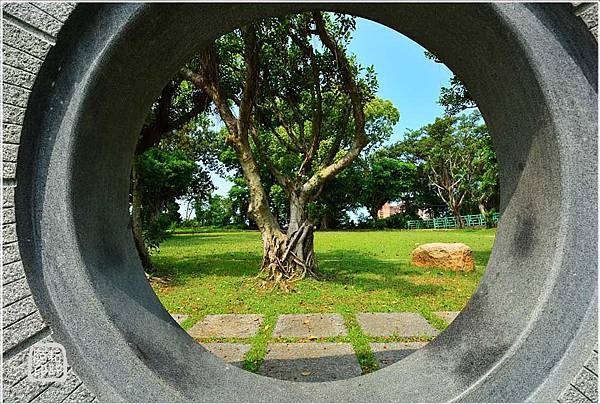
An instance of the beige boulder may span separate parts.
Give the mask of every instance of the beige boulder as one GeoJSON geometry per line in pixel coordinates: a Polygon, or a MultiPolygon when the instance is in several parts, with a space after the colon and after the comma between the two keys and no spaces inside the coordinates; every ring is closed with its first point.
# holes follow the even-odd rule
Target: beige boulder
{"type": "Polygon", "coordinates": [[[418,246],[412,253],[412,264],[419,267],[431,267],[448,269],[462,271],[472,271],[474,267],[473,253],[470,247],[462,243],[431,243],[418,246]]]}

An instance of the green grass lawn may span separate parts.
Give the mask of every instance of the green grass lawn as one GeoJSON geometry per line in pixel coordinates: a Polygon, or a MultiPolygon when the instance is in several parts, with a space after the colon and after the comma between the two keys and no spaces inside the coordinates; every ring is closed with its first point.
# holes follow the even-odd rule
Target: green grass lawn
{"type": "MultiPolygon", "coordinates": [[[[446,324],[433,314],[434,311],[460,311],[475,290],[487,264],[495,236],[495,229],[470,230],[433,231],[429,230],[391,231],[318,232],[315,236],[315,248],[323,280],[306,279],[298,283],[291,293],[265,289],[256,278],[261,261],[262,245],[259,232],[246,231],[176,234],[162,244],[159,252],[152,256],[157,269],[156,276],[163,280],[151,282],[159,298],[168,311],[191,315],[181,326],[187,329],[208,314],[253,313],[264,315],[265,319],[260,332],[250,341],[252,348],[246,358],[246,370],[256,371],[264,358],[268,342],[280,342],[269,337],[279,315],[290,313],[319,313],[334,312],[343,314],[350,336],[324,339],[318,341],[335,341],[352,343],[365,373],[375,370],[376,364],[368,344],[379,339],[366,337],[358,326],[354,314],[358,312],[419,312],[441,331],[446,324]],[[410,264],[410,253],[417,245],[431,242],[462,242],[473,248],[476,266],[474,271],[467,273],[436,269],[418,268],[410,264]]],[[[390,338],[383,341],[409,341],[405,338],[390,338]]],[[[234,339],[216,339],[220,341],[237,341],[234,339]]]]}

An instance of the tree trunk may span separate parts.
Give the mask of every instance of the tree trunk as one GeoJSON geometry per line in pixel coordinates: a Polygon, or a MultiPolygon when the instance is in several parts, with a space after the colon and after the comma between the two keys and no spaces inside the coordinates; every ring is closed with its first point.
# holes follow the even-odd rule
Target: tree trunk
{"type": "Polygon", "coordinates": [[[132,167],[132,180],[131,184],[132,188],[132,227],[135,245],[143,267],[146,272],[150,272],[154,269],[147,249],[144,242],[142,227],[142,200],[139,187],[139,179],[135,161],[132,167]]]}
{"type": "Polygon", "coordinates": [[[250,191],[249,215],[256,223],[261,233],[263,242],[263,260],[260,273],[266,274],[266,280],[279,284],[283,290],[287,290],[289,282],[299,280],[308,275],[316,275],[316,265],[313,244],[314,225],[306,219],[306,203],[294,194],[290,195],[290,220],[287,232],[281,230],[269,206],[267,196],[261,183],[258,167],[252,155],[245,137],[233,144],[250,191]]]}
{"type": "Polygon", "coordinates": [[[462,229],[465,227],[460,213],[460,208],[456,208],[456,210],[453,210],[453,214],[455,218],[458,228],[462,229]]]}
{"type": "Polygon", "coordinates": [[[450,206],[451,210],[460,229],[464,228],[464,224],[461,215],[461,204],[457,203],[456,199],[455,199],[451,197],[449,198],[450,206]]]}
{"type": "Polygon", "coordinates": [[[263,234],[263,255],[262,270],[266,275],[268,280],[273,281],[282,285],[285,290],[285,283],[301,280],[307,276],[317,277],[317,266],[314,251],[314,227],[311,223],[304,222],[296,232],[278,235],[271,235],[263,234]]]}
{"type": "Polygon", "coordinates": [[[455,219],[458,225],[458,228],[462,229],[466,226],[465,225],[461,216],[459,212],[458,214],[455,214],[455,219]]]}
{"type": "Polygon", "coordinates": [[[478,205],[478,206],[480,213],[485,217],[483,218],[487,218],[487,211],[485,206],[483,202],[481,200],[478,205]]]}
{"type": "Polygon", "coordinates": [[[487,228],[489,228],[493,227],[493,223],[491,221],[491,217],[490,219],[489,214],[485,206],[485,205],[484,201],[480,200],[478,204],[478,207],[480,212],[484,219],[487,228]]]}
{"type": "Polygon", "coordinates": [[[286,283],[302,279],[307,276],[317,277],[317,265],[314,250],[314,225],[306,217],[306,205],[293,193],[290,197],[290,218],[287,233],[273,233],[263,232],[263,245],[264,249],[262,269],[267,275],[267,279],[281,284],[286,290],[286,283]]]}
{"type": "Polygon", "coordinates": [[[377,207],[373,206],[368,207],[368,211],[370,216],[371,216],[372,220],[378,220],[378,212],[382,205],[377,207]]]}
{"type": "Polygon", "coordinates": [[[330,226],[330,218],[328,214],[326,213],[324,213],[320,221],[320,229],[323,230],[328,230],[330,226]]]}

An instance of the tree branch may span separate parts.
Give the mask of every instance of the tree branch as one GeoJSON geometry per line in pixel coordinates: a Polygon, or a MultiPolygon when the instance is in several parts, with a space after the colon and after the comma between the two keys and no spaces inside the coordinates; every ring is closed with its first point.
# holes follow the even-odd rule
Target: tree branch
{"type": "Polygon", "coordinates": [[[173,96],[175,93],[175,85],[173,82],[169,82],[163,89],[160,97],[158,101],[158,106],[155,119],[152,123],[143,127],[136,148],[136,154],[140,154],[159,143],[163,135],[170,131],[170,114],[173,96]]]}
{"type": "Polygon", "coordinates": [[[333,144],[329,150],[327,155],[322,164],[325,166],[331,164],[336,156],[340,149],[341,143],[346,126],[347,127],[348,116],[349,112],[346,106],[343,110],[341,118],[340,127],[345,129],[344,130],[341,130],[336,133],[333,144]]]}
{"type": "Polygon", "coordinates": [[[239,108],[238,131],[238,136],[247,138],[250,123],[252,119],[252,112],[254,108],[258,85],[259,63],[259,46],[257,40],[255,27],[252,25],[241,28],[244,44],[244,57],[246,68],[243,90],[239,108]]]}
{"type": "MultiPolygon", "coordinates": [[[[264,128],[273,134],[273,135],[283,147],[285,147],[289,152],[294,153],[303,153],[298,147],[298,145],[285,141],[277,131],[277,128],[273,127],[272,122],[270,122],[266,119],[264,119],[264,115],[261,110],[257,106],[256,111],[256,118],[264,128]]],[[[276,108],[270,108],[274,110],[276,108]]]]}
{"type": "Polygon", "coordinates": [[[252,139],[257,149],[258,154],[263,162],[267,167],[275,179],[277,183],[281,185],[284,189],[288,187],[289,184],[287,180],[276,167],[272,163],[263,147],[259,137],[258,130],[253,124],[251,127],[251,133],[252,139]]]}
{"type": "Polygon", "coordinates": [[[238,125],[237,120],[227,102],[227,99],[220,85],[219,78],[218,58],[214,44],[209,44],[199,55],[201,73],[197,73],[185,67],[180,70],[180,76],[185,79],[191,82],[197,87],[204,90],[212,100],[215,105],[229,132],[231,138],[225,139],[229,142],[233,142],[238,135],[238,125]]]}
{"type": "Polygon", "coordinates": [[[322,42],[336,57],[342,77],[342,83],[351,100],[355,125],[355,141],[364,147],[368,141],[364,130],[365,124],[365,119],[363,107],[363,101],[359,91],[358,86],[354,79],[350,65],[345,53],[335,42],[331,37],[326,30],[321,12],[313,12],[313,17],[316,23],[317,31],[322,42]]]}
{"type": "Polygon", "coordinates": [[[349,96],[351,101],[355,126],[355,131],[353,143],[351,147],[341,159],[334,163],[322,168],[303,185],[302,192],[308,194],[313,192],[324,182],[330,179],[351,164],[353,160],[357,157],[368,142],[365,131],[365,120],[362,97],[361,97],[347,58],[344,51],[340,48],[330,36],[326,29],[321,12],[314,12],[313,15],[319,37],[323,43],[336,57],[342,78],[342,84],[345,91],[349,96]]]}
{"type": "Polygon", "coordinates": [[[252,117],[258,85],[258,75],[259,59],[257,38],[253,27],[247,27],[242,29],[244,44],[244,59],[246,63],[245,81],[239,108],[239,119],[235,117],[229,105],[228,100],[220,84],[219,64],[218,57],[214,44],[209,45],[199,56],[200,64],[200,72],[196,73],[186,68],[181,69],[180,74],[195,85],[205,90],[211,98],[228,130],[229,135],[226,139],[233,147],[236,153],[250,192],[249,214],[259,227],[264,237],[277,237],[281,235],[281,230],[269,207],[267,195],[261,182],[260,172],[249,143],[248,132],[252,123],[252,117]]]}
{"type": "MultiPolygon", "coordinates": [[[[291,143],[298,153],[305,153],[306,149],[299,143],[297,138],[294,134],[292,129],[287,123],[284,118],[282,113],[277,106],[273,105],[273,109],[274,109],[282,127],[283,127],[287,134],[290,139],[291,143]]],[[[283,139],[277,134],[278,139],[283,143],[283,139]]]]}
{"type": "MultiPolygon", "coordinates": [[[[311,64],[312,84],[312,108],[313,114],[311,122],[311,131],[312,139],[310,147],[307,151],[305,146],[305,157],[299,169],[299,176],[305,175],[312,167],[312,162],[318,149],[321,136],[323,111],[322,108],[322,97],[321,86],[319,77],[320,73],[319,69],[313,48],[310,44],[306,44],[303,40],[290,30],[290,36],[292,40],[303,52],[305,58],[309,59],[311,64]]],[[[306,26],[304,32],[308,35],[308,30],[306,26]]]]}
{"type": "Polygon", "coordinates": [[[184,126],[192,119],[207,110],[210,104],[210,99],[207,93],[201,90],[201,94],[194,100],[194,105],[190,111],[172,122],[170,125],[170,130],[176,130],[184,126]]]}

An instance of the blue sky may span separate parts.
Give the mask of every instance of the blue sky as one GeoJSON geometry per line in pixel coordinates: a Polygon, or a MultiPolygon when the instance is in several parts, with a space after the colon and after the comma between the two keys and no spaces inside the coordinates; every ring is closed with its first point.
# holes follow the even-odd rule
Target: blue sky
{"type": "Polygon", "coordinates": [[[435,117],[443,115],[443,110],[437,103],[441,87],[448,85],[452,73],[445,65],[433,62],[424,56],[425,49],[410,39],[399,33],[380,24],[365,19],[357,18],[357,28],[350,46],[349,50],[357,55],[357,59],[363,66],[374,65],[379,83],[378,95],[382,98],[391,100],[400,112],[400,119],[395,128],[391,141],[396,141],[401,139],[406,129],[417,129],[433,121],[435,117]]]}
{"type": "MultiPolygon", "coordinates": [[[[395,31],[377,23],[365,19],[357,18],[357,27],[348,50],[357,55],[360,64],[364,66],[374,65],[379,83],[378,95],[382,98],[391,100],[400,112],[400,119],[389,142],[399,141],[402,137],[406,129],[416,129],[433,121],[435,117],[442,115],[443,110],[437,103],[441,87],[447,85],[452,75],[451,71],[443,64],[433,62],[424,56],[425,49],[410,39],[395,31]]],[[[213,173],[211,177],[217,189],[216,193],[226,195],[231,186],[230,182],[213,173]]]]}

